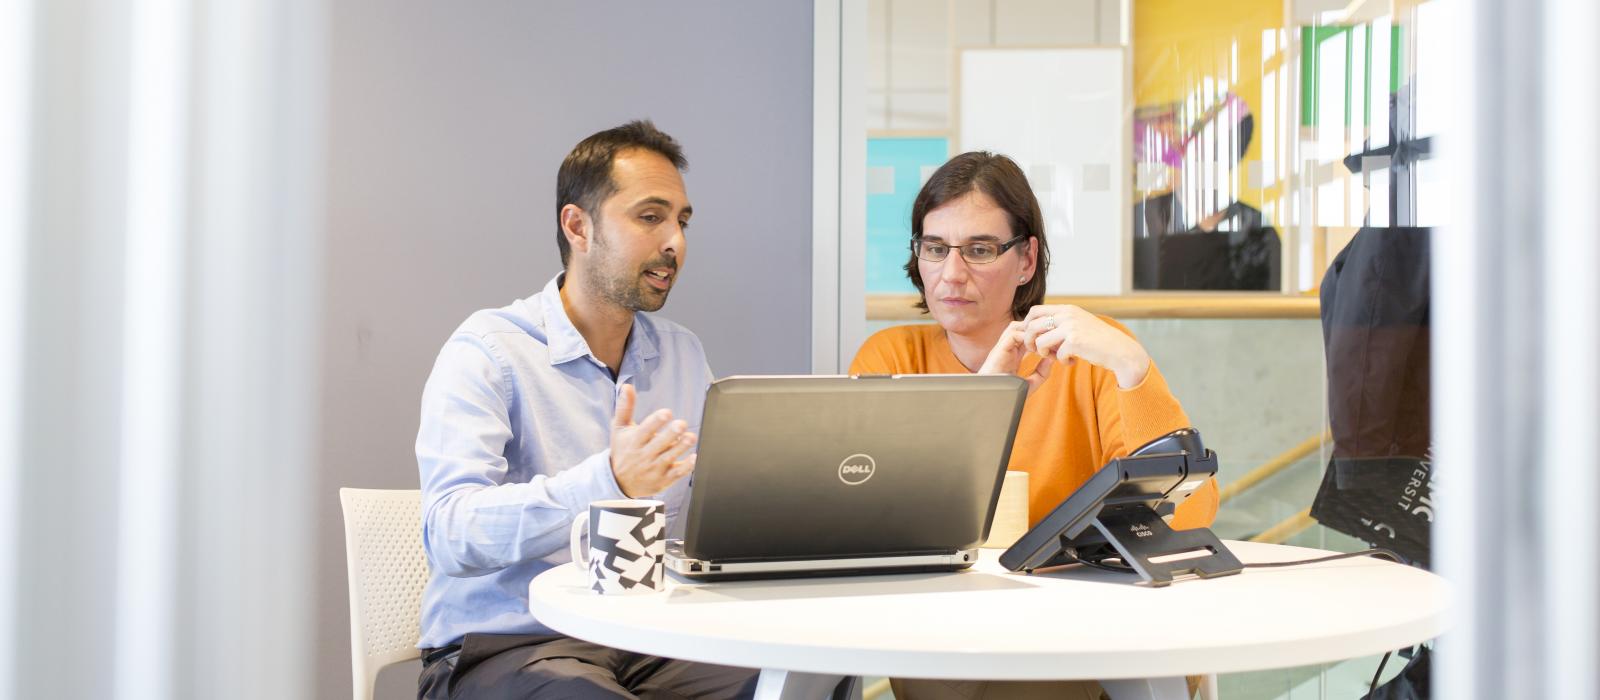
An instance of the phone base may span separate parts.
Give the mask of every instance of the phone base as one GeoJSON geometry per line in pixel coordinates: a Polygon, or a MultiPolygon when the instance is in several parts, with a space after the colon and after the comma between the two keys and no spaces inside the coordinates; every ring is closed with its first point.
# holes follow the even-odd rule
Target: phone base
{"type": "Polygon", "coordinates": [[[1108,506],[1092,521],[1093,529],[1070,541],[1063,537],[1062,552],[1072,559],[1100,565],[1117,558],[1155,588],[1170,585],[1175,577],[1192,574],[1202,578],[1211,578],[1241,573],[1243,565],[1210,529],[1173,530],[1152,508],[1141,503],[1121,506],[1108,506]]]}

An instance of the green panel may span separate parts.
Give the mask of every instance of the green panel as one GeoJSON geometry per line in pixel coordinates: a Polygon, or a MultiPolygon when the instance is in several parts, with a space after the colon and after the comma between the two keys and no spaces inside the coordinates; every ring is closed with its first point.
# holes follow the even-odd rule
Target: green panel
{"type": "MultiPolygon", "coordinates": [[[[1320,66],[1318,62],[1318,48],[1325,40],[1351,31],[1352,25],[1302,26],[1301,49],[1301,83],[1300,126],[1317,127],[1320,99],[1317,76],[1320,66]]],[[[1399,91],[1402,78],[1402,26],[1391,25],[1389,46],[1390,62],[1388,93],[1399,91]]],[[[1366,112],[1362,116],[1363,124],[1371,124],[1372,82],[1371,61],[1374,39],[1370,30],[1363,49],[1366,55],[1365,65],[1367,75],[1361,76],[1362,87],[1368,96],[1365,105],[1366,112]]],[[[1350,95],[1357,77],[1345,74],[1345,122],[1348,126],[1352,120],[1350,95]]],[[[1346,66],[1350,66],[1354,51],[1353,41],[1346,41],[1346,66]]]]}
{"type": "Polygon", "coordinates": [[[1352,116],[1351,112],[1352,98],[1352,86],[1354,77],[1351,70],[1354,48],[1355,33],[1346,27],[1345,32],[1347,34],[1345,43],[1346,49],[1344,60],[1345,69],[1343,78],[1344,88],[1344,118],[1343,122],[1346,127],[1351,126],[1352,116]]]}
{"type": "Polygon", "coordinates": [[[1390,81],[1389,90],[1391,94],[1396,92],[1400,89],[1401,83],[1402,27],[1394,24],[1391,28],[1390,61],[1390,81]]]}
{"type": "Polygon", "coordinates": [[[1316,77],[1319,69],[1317,48],[1326,40],[1349,30],[1348,26],[1307,26],[1302,28],[1301,55],[1302,70],[1301,83],[1301,126],[1317,126],[1319,99],[1316,77]]]}
{"type": "Polygon", "coordinates": [[[1365,96],[1364,103],[1364,113],[1362,119],[1362,125],[1372,125],[1372,105],[1373,101],[1372,86],[1372,51],[1374,42],[1374,34],[1369,27],[1363,47],[1364,55],[1364,74],[1362,78],[1362,89],[1365,96]]]}
{"type": "Polygon", "coordinates": [[[1316,126],[1317,103],[1314,85],[1315,71],[1314,51],[1316,27],[1306,26],[1302,28],[1301,45],[1301,73],[1300,84],[1301,88],[1300,123],[1302,127],[1316,126]]]}

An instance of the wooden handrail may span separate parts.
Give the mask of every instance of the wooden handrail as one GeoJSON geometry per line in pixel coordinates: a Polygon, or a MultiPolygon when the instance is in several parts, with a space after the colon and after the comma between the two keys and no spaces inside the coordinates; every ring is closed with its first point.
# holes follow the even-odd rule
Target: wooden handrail
{"type": "Polygon", "coordinates": [[[863,700],[873,700],[887,696],[891,689],[890,682],[886,677],[874,682],[864,688],[862,694],[863,700]]]}
{"type": "Polygon", "coordinates": [[[1249,541],[1276,544],[1280,544],[1318,523],[1310,514],[1310,508],[1307,508],[1276,524],[1250,539],[1249,541]]]}
{"type": "MultiPolygon", "coordinates": [[[[1188,318],[1207,319],[1230,318],[1320,318],[1319,297],[1262,293],[1234,292],[1140,292],[1118,296],[1047,296],[1043,303],[1055,305],[1069,304],[1079,306],[1091,312],[1121,319],[1142,318],[1188,318]]],[[[914,306],[920,298],[915,294],[880,294],[866,295],[866,318],[873,321],[905,321],[928,320],[928,316],[914,306]]]]}
{"type": "Polygon", "coordinates": [[[1253,488],[1261,482],[1280,472],[1314,452],[1318,451],[1323,444],[1331,440],[1331,430],[1310,438],[1282,453],[1230,483],[1220,491],[1220,503],[1226,503],[1233,498],[1253,488]]]}

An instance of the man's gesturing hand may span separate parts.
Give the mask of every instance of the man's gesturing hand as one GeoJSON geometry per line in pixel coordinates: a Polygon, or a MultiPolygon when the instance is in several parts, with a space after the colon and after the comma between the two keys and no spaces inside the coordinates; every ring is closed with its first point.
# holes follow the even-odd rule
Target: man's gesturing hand
{"type": "Polygon", "coordinates": [[[673,419],[670,410],[662,409],[652,413],[639,423],[633,423],[633,413],[637,399],[635,388],[626,383],[620,390],[612,426],[610,463],[616,480],[624,495],[633,498],[659,493],[693,470],[694,456],[684,459],[685,454],[697,442],[697,435],[687,431],[687,422],[673,419]]]}

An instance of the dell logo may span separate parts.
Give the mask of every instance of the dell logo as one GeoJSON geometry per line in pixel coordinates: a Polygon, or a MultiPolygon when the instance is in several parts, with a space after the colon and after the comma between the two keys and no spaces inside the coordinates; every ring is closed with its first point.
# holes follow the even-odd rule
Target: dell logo
{"type": "Polygon", "coordinates": [[[843,460],[840,465],[838,474],[841,481],[848,485],[858,485],[868,480],[875,472],[875,462],[870,455],[858,453],[851,455],[843,460]]]}

